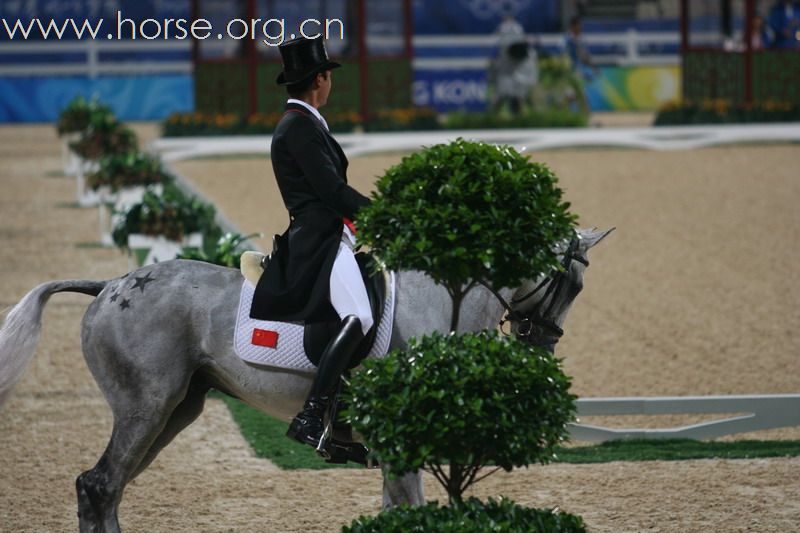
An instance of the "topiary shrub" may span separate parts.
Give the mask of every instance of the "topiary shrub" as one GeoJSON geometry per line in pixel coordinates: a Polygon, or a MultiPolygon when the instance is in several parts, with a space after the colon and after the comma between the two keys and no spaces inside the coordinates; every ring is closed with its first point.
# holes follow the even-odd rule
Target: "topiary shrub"
{"type": "Polygon", "coordinates": [[[374,517],[361,517],[352,522],[350,526],[341,528],[343,533],[513,533],[582,533],[586,531],[583,520],[577,516],[552,510],[542,510],[523,507],[507,499],[496,500],[492,499],[485,503],[471,497],[457,506],[439,507],[435,502],[419,507],[399,506],[385,511],[374,517]]]}
{"type": "Polygon", "coordinates": [[[451,143],[436,145],[404,158],[401,163],[392,167],[378,180],[377,191],[370,206],[363,208],[358,215],[360,241],[369,246],[388,268],[422,270],[447,289],[454,303],[451,330],[457,330],[460,303],[465,293],[477,282],[494,290],[517,285],[524,279],[531,279],[561,267],[553,244],[573,236],[576,217],[568,212],[569,203],[563,201],[556,177],[546,165],[531,161],[509,146],[472,142],[460,138],[451,143]]]}
{"type": "Polygon", "coordinates": [[[348,419],[391,475],[398,476],[421,469],[431,472],[447,491],[451,502],[460,502],[466,487],[489,474],[480,474],[481,468],[492,465],[505,470],[534,463],[548,463],[553,456],[556,446],[568,437],[566,425],[576,417],[575,396],[569,393],[570,380],[562,371],[559,360],[546,350],[531,346],[513,337],[500,337],[496,331],[455,335],[434,334],[421,340],[412,340],[406,350],[393,352],[383,359],[365,360],[363,371],[356,374],[350,382],[348,419]]]}

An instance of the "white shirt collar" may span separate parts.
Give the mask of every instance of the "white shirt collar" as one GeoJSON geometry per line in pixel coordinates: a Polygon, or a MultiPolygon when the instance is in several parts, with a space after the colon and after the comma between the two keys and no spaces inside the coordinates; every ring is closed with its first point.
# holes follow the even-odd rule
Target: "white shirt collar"
{"type": "Polygon", "coordinates": [[[298,104],[306,108],[322,123],[326,130],[330,131],[327,123],[318,110],[306,102],[298,99],[291,98],[287,100],[287,104],[298,104]]]}

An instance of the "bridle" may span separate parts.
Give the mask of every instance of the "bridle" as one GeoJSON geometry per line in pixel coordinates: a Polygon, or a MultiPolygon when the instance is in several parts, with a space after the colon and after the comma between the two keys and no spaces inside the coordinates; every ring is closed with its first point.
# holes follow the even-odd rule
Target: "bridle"
{"type": "Polygon", "coordinates": [[[528,311],[524,313],[506,306],[507,312],[499,323],[501,331],[509,336],[516,326],[516,336],[537,345],[555,345],[563,335],[563,329],[556,324],[554,320],[545,318],[549,315],[562,292],[567,289],[569,271],[572,261],[576,261],[588,267],[589,261],[585,256],[579,253],[580,243],[580,237],[576,236],[572,239],[563,255],[560,268],[555,270],[541,281],[535,288],[523,296],[512,299],[511,304],[518,305],[528,300],[544,289],[544,292],[536,305],[528,311]],[[511,331],[507,332],[503,331],[503,325],[508,322],[512,325],[511,331]],[[548,307],[541,308],[550,295],[548,307]]]}

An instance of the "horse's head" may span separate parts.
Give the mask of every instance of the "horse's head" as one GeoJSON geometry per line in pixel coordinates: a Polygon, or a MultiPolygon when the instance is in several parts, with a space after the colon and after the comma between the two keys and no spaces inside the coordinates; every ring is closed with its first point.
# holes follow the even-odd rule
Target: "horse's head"
{"type": "Polygon", "coordinates": [[[527,281],[515,291],[510,304],[511,309],[504,321],[510,322],[512,332],[534,345],[544,347],[552,352],[557,342],[563,334],[562,328],[568,312],[575,298],[583,287],[583,275],[589,264],[586,252],[612,232],[613,228],[605,231],[587,230],[579,230],[571,241],[559,243],[562,269],[537,279],[527,281]]]}

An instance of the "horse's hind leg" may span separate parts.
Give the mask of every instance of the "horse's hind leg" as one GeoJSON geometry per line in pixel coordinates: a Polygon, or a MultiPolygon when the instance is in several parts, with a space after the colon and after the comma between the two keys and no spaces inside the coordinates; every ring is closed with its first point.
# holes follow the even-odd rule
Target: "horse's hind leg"
{"type": "Polygon", "coordinates": [[[191,383],[185,397],[172,413],[163,429],[148,451],[131,477],[131,480],[135,478],[149,466],[161,450],[165,447],[184,429],[197,419],[203,410],[207,393],[210,387],[200,380],[195,378],[191,383]]]}
{"type": "Polygon", "coordinates": [[[167,376],[162,375],[149,383],[159,386],[148,391],[143,387],[133,391],[116,391],[117,396],[109,398],[114,416],[114,424],[111,438],[104,453],[94,468],[81,474],[76,480],[80,528],[80,532],[119,532],[117,509],[126,485],[132,478],[163,431],[176,408],[185,397],[188,383],[180,385],[180,381],[170,382],[167,376]]]}

